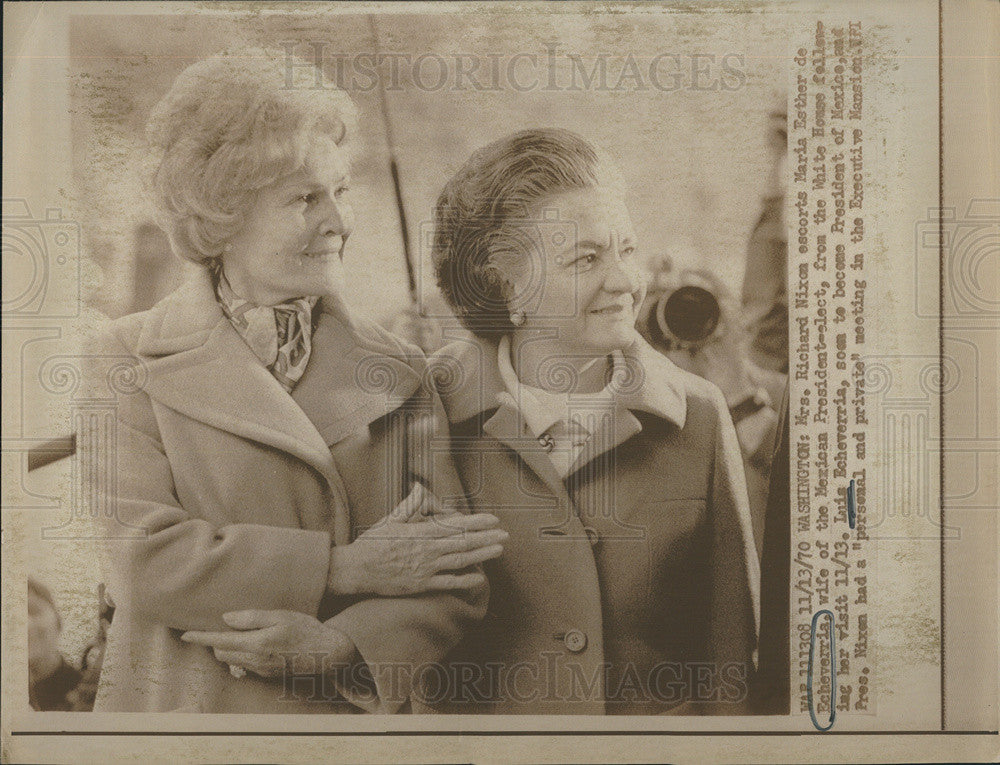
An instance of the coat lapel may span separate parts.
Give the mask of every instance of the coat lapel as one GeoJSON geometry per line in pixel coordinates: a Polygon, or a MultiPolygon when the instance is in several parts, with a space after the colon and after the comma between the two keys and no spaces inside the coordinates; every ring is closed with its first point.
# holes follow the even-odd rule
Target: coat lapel
{"type": "Polygon", "coordinates": [[[570,469],[571,476],[579,469],[605,454],[610,452],[641,431],[642,427],[637,417],[625,406],[619,402],[611,413],[603,417],[587,442],[582,448],[570,469]]]}
{"type": "Polygon", "coordinates": [[[569,502],[569,495],[563,482],[544,447],[530,432],[527,425],[513,404],[503,401],[498,409],[483,425],[483,433],[496,439],[515,452],[523,461],[543,482],[560,502],[569,502]]]}
{"type": "Polygon", "coordinates": [[[642,424],[632,411],[641,411],[653,414],[682,428],[686,418],[686,397],[682,383],[678,378],[680,371],[671,361],[651,347],[637,334],[637,341],[625,351],[625,373],[621,379],[611,382],[616,391],[614,413],[603,419],[573,464],[571,474],[624,443],[642,430],[642,424]]]}
{"type": "Polygon", "coordinates": [[[455,423],[482,416],[495,407],[499,407],[482,425],[483,433],[497,440],[516,453],[531,470],[535,472],[562,505],[570,500],[565,486],[544,448],[532,434],[511,397],[506,393],[497,362],[498,349],[496,344],[475,336],[471,338],[463,338],[447,346],[430,359],[430,367],[451,371],[453,379],[461,381],[459,385],[444,386],[439,390],[449,421],[455,423]]]}
{"type": "MultiPolygon", "coordinates": [[[[479,414],[492,405],[500,404],[496,413],[483,424],[483,432],[495,438],[517,453],[522,459],[560,499],[569,496],[565,485],[541,444],[532,436],[510,396],[505,394],[505,387],[499,373],[496,345],[478,338],[453,343],[439,352],[432,362],[457,366],[467,379],[465,384],[452,391],[442,391],[442,396],[450,421],[458,423],[479,414]]],[[[651,413],[682,427],[686,418],[686,393],[680,377],[683,373],[668,359],[651,347],[636,332],[634,344],[624,351],[627,374],[617,384],[614,415],[599,428],[572,466],[574,472],[641,432],[642,427],[633,410],[651,413]]]]}
{"type": "Polygon", "coordinates": [[[355,327],[349,326],[332,313],[322,313],[319,318],[312,340],[312,353],[304,374],[293,390],[291,397],[301,409],[305,411],[326,445],[333,445],[360,428],[396,410],[421,390],[420,377],[410,364],[390,355],[355,327]]]}
{"type": "Polygon", "coordinates": [[[335,471],[332,457],[325,441],[303,410],[283,389],[234,329],[217,304],[207,272],[199,272],[176,292],[153,309],[146,319],[137,344],[137,353],[143,363],[145,378],[143,388],[151,398],[191,418],[242,437],[280,449],[301,459],[329,478],[335,471]]]}

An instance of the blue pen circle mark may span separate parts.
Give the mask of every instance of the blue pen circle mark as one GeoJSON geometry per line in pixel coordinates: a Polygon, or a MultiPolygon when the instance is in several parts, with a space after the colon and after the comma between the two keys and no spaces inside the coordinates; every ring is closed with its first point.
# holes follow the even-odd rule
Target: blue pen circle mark
{"type": "Polygon", "coordinates": [[[815,727],[822,732],[828,731],[833,727],[836,716],[836,676],[835,621],[834,614],[829,610],[824,609],[815,613],[811,622],[810,644],[807,675],[807,698],[810,717],[815,727]],[[814,656],[818,622],[822,616],[827,616],[829,627],[828,631],[830,647],[830,668],[831,678],[830,701],[830,716],[826,725],[822,726],[816,716],[813,698],[813,678],[814,656]]]}

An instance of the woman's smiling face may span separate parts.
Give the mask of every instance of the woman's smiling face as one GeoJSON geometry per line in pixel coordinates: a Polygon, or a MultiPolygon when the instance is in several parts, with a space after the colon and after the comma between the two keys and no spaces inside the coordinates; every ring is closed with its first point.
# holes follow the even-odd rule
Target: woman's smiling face
{"type": "Polygon", "coordinates": [[[610,187],[592,187],[548,196],[534,207],[543,244],[542,252],[531,255],[543,260],[523,270],[520,280],[515,279],[515,294],[527,295],[532,272],[542,276],[538,296],[530,306],[511,305],[526,312],[525,322],[518,332],[557,331],[557,336],[552,342],[561,352],[599,355],[630,346],[635,340],[634,325],[647,288],[637,261],[635,234],[621,191],[610,187]],[[546,228],[564,226],[567,236],[546,236],[546,228]]]}
{"type": "Polygon", "coordinates": [[[342,256],[345,243],[353,228],[355,215],[347,197],[350,179],[346,153],[329,138],[317,138],[302,168],[259,191],[245,217],[245,225],[228,243],[222,259],[225,274],[237,294],[259,305],[272,305],[295,298],[339,294],[343,288],[342,256]]]}

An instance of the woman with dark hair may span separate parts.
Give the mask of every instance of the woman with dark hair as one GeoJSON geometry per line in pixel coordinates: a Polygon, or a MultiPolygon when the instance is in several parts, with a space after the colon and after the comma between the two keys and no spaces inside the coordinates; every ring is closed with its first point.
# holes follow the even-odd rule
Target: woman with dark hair
{"type": "Polygon", "coordinates": [[[441,390],[451,426],[456,463],[472,508],[497,515],[510,538],[501,557],[486,564],[492,592],[486,620],[461,644],[461,654],[483,670],[482,682],[468,689],[458,708],[502,713],[725,714],[744,713],[755,651],[758,575],[739,446],[723,397],[715,386],[678,368],[642,341],[633,324],[646,291],[621,176],[607,156],[570,131],[543,128],[509,135],[476,152],[446,185],[436,205],[435,265],[442,292],[474,338],[443,348],[435,362],[455,369],[454,384],[441,390]]]}

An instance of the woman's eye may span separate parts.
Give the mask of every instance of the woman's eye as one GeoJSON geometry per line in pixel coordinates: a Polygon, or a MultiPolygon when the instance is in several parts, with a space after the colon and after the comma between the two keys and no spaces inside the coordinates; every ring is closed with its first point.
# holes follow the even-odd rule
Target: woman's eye
{"type": "Polygon", "coordinates": [[[588,253],[581,256],[574,261],[573,264],[577,269],[588,267],[597,261],[598,257],[596,253],[588,253]]]}
{"type": "Polygon", "coordinates": [[[636,252],[636,248],[633,246],[626,246],[620,250],[621,257],[628,257],[633,256],[636,252]]]}
{"type": "Polygon", "coordinates": [[[312,204],[316,201],[317,195],[313,192],[300,195],[296,200],[298,202],[303,202],[308,205],[312,204]]]}
{"type": "Polygon", "coordinates": [[[349,186],[343,185],[345,186],[338,187],[334,193],[335,198],[340,198],[349,190],[349,186]]]}

